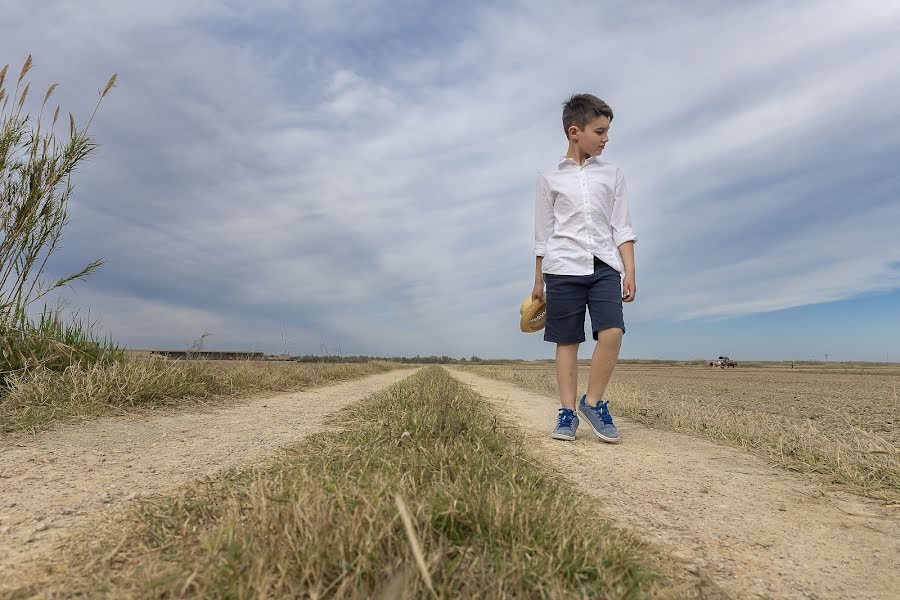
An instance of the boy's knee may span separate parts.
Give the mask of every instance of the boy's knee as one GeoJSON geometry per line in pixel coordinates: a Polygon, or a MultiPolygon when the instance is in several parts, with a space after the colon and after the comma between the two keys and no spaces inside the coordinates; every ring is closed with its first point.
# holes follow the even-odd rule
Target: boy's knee
{"type": "Polygon", "coordinates": [[[605,329],[596,331],[594,336],[598,341],[602,336],[605,340],[614,341],[622,341],[624,334],[624,330],[618,327],[612,327],[605,329]]]}
{"type": "Polygon", "coordinates": [[[580,346],[580,342],[575,342],[571,343],[557,343],[557,348],[563,350],[567,350],[576,349],[580,346]]]}

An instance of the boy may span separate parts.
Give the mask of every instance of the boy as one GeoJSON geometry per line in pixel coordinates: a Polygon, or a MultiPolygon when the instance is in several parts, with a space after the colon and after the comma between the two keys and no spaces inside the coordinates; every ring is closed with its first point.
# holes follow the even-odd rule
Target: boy
{"type": "Polygon", "coordinates": [[[555,167],[540,175],[537,184],[535,219],[535,280],[532,299],[542,298],[546,281],[546,322],[544,340],[556,343],[556,370],[561,403],[556,426],[551,435],[554,439],[574,440],[579,418],[575,411],[578,378],[577,355],[579,344],[585,340],[584,329],[585,308],[589,309],[595,346],[592,357],[588,387],[578,404],[578,411],[602,441],[617,443],[619,436],[603,396],[616,363],[624,331],[622,302],[632,302],[636,296],[634,254],[635,236],[631,226],[625,182],[621,169],[598,158],[607,143],[613,112],[607,104],[592,94],[576,94],[564,104],[562,121],[568,141],[568,151],[555,167]]]}

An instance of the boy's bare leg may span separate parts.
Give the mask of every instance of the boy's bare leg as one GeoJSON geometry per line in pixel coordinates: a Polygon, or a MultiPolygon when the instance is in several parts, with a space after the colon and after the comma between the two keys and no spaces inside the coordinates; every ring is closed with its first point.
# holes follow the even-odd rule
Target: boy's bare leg
{"type": "Polygon", "coordinates": [[[577,391],[578,372],[577,369],[577,355],[579,343],[573,344],[557,344],[556,357],[556,371],[561,403],[562,407],[574,410],[577,391]]]}
{"type": "Polygon", "coordinates": [[[589,406],[596,406],[603,396],[616,364],[623,337],[623,331],[617,327],[599,331],[597,343],[592,355],[586,402],[589,406]]]}

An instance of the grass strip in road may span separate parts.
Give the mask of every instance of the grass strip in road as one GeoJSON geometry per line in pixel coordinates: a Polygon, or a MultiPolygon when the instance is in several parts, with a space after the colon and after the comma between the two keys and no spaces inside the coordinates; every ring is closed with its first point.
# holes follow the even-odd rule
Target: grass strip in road
{"type": "Polygon", "coordinates": [[[110,597],[323,598],[666,598],[693,594],[678,592],[660,572],[667,570],[658,552],[608,524],[596,499],[587,499],[525,454],[520,433],[505,428],[485,407],[485,401],[438,367],[431,367],[362,401],[330,421],[334,431],[317,434],[294,447],[274,465],[261,470],[238,472],[190,489],[178,498],[142,502],[135,518],[81,548],[80,564],[54,568],[57,585],[34,584],[27,592],[105,595],[110,597]]]}
{"type": "MultiPolygon", "coordinates": [[[[653,388],[612,381],[607,393],[614,414],[625,416],[648,426],[692,434],[717,442],[738,446],[763,455],[782,465],[825,474],[835,483],[852,485],[856,490],[872,497],[893,502],[900,500],[900,449],[878,434],[847,423],[837,431],[825,431],[806,420],[767,413],[756,406],[741,413],[715,402],[703,402],[691,397],[674,398],[665,387],[653,388]]],[[[512,383],[535,392],[555,397],[559,395],[554,368],[536,369],[516,369],[508,367],[468,366],[461,369],[478,375],[512,383]]],[[[587,372],[579,371],[579,389],[587,389],[587,372]]]]}
{"type": "Polygon", "coordinates": [[[261,393],[293,391],[389,371],[402,365],[382,361],[348,364],[303,364],[292,362],[236,361],[170,361],[159,358],[146,359],[131,359],[91,365],[72,365],[61,372],[39,369],[8,377],[9,390],[0,397],[0,433],[31,432],[45,429],[57,421],[124,413],[142,409],[215,402],[261,393]]]}

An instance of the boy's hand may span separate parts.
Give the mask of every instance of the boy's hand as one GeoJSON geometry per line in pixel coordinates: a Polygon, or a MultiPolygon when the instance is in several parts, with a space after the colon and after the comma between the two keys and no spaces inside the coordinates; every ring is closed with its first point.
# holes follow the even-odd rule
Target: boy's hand
{"type": "Polygon", "coordinates": [[[542,301],[545,301],[544,293],[544,289],[543,282],[536,282],[532,291],[531,296],[532,301],[538,299],[542,301]]]}
{"type": "Polygon", "coordinates": [[[633,302],[636,296],[636,286],[634,274],[626,272],[623,280],[622,289],[622,300],[625,302],[633,302]]]}

